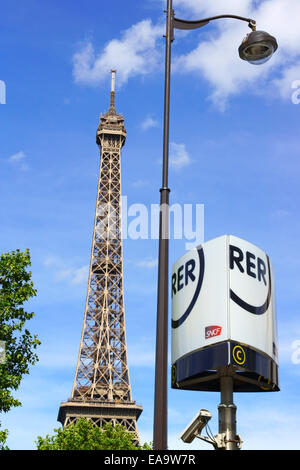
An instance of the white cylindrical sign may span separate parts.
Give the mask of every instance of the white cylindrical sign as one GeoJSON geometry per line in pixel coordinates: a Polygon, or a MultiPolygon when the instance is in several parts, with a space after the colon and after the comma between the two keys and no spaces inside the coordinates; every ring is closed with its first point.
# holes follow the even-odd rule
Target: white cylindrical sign
{"type": "Polygon", "coordinates": [[[219,390],[218,369],[231,363],[235,372],[235,391],[271,391],[278,390],[278,366],[276,320],[274,300],[274,285],[272,267],[268,256],[261,249],[245,240],[230,235],[226,235],[210,241],[186,253],[173,265],[171,282],[172,304],[172,387],[205,390],[219,390]]]}

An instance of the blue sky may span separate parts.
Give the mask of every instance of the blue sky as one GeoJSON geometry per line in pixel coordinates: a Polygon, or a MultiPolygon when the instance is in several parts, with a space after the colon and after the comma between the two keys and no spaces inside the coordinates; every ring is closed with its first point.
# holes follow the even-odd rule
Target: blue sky
{"type": "MultiPolygon", "coordinates": [[[[1,5],[0,80],[6,84],[6,104],[0,104],[1,252],[29,248],[32,256],[32,274],[39,295],[27,306],[36,313],[29,327],[43,341],[39,351],[40,361],[25,378],[17,394],[24,405],[1,417],[2,425],[10,430],[8,442],[11,449],[33,449],[36,436],[51,433],[56,426],[59,404],[71,395],[83,318],[100,154],[94,141],[100,113],[109,109],[110,68],[117,68],[116,107],[125,117],[127,140],[122,155],[122,191],[129,204],[140,203],[148,206],[158,203],[161,177],[164,64],[164,2],[160,0],[99,2],[68,1],[12,0],[1,5]]],[[[271,394],[236,394],[238,429],[246,449],[299,449],[300,408],[298,394],[300,383],[299,343],[300,339],[299,303],[300,299],[299,212],[300,142],[299,138],[300,34],[298,23],[300,7],[298,0],[173,0],[177,17],[196,19],[223,13],[239,14],[256,18],[258,27],[276,36],[280,47],[271,61],[259,68],[239,60],[237,49],[242,39],[249,31],[246,23],[226,19],[189,33],[175,32],[172,65],[170,139],[170,171],[171,203],[205,204],[205,241],[224,234],[232,234],[256,244],[270,255],[276,275],[281,392],[271,394]]],[[[130,239],[124,240],[124,273],[127,338],[133,398],[145,408],[138,423],[142,441],[152,441],[155,329],[158,240],[130,239]]],[[[220,399],[217,393],[186,392],[169,389],[169,448],[208,449],[201,441],[185,446],[177,437],[200,408],[208,408],[213,414],[211,429],[217,434],[217,407],[220,399]]],[[[186,239],[170,241],[170,265],[185,252],[186,239]]]]}

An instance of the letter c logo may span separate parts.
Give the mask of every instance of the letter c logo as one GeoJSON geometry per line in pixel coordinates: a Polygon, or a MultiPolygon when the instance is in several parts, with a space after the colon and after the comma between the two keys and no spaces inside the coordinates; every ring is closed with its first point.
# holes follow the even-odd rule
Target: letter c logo
{"type": "Polygon", "coordinates": [[[246,355],[244,349],[239,345],[238,345],[234,347],[232,352],[233,358],[236,363],[240,365],[242,365],[245,363],[246,359],[246,355]]]}

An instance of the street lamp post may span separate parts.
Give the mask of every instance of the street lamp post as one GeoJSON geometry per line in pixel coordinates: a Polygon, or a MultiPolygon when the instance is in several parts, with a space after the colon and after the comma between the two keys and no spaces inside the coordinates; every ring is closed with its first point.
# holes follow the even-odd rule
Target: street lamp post
{"type": "Polygon", "coordinates": [[[157,304],[156,343],[154,410],[154,427],[153,444],[155,450],[167,449],[167,376],[168,340],[168,287],[169,241],[169,196],[170,190],[168,186],[169,137],[170,95],[171,57],[171,45],[174,38],[174,29],[188,30],[201,28],[214,20],[225,18],[231,18],[247,22],[252,31],[243,41],[239,49],[239,54],[242,59],[255,64],[259,64],[267,61],[277,49],[277,43],[274,37],[263,31],[256,31],[256,22],[252,19],[234,15],[220,15],[195,21],[191,21],[175,18],[171,0],[167,0],[165,47],[165,75],[164,108],[163,153],[162,178],[162,186],[160,190],[159,250],[158,259],[158,281],[157,304]]]}

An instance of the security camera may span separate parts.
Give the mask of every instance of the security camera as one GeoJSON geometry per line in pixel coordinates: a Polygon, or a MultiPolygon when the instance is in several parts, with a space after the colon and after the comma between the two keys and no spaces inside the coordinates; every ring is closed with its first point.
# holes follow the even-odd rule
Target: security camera
{"type": "Polygon", "coordinates": [[[201,409],[190,423],[185,429],[181,435],[180,438],[186,443],[191,443],[197,435],[200,435],[202,430],[206,425],[211,418],[212,417],[211,413],[207,410],[203,409],[201,409]]]}

